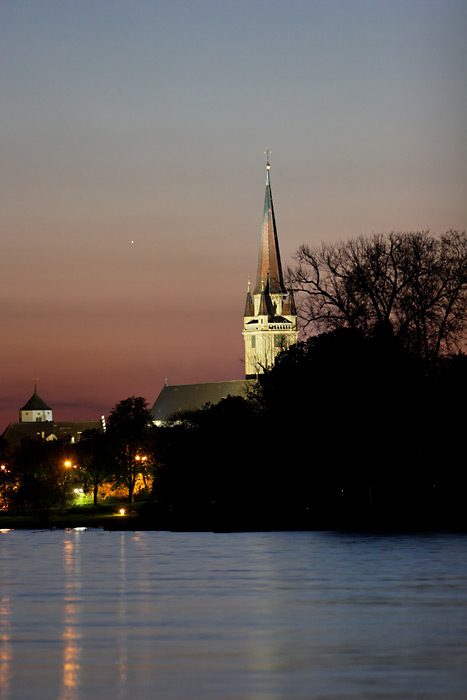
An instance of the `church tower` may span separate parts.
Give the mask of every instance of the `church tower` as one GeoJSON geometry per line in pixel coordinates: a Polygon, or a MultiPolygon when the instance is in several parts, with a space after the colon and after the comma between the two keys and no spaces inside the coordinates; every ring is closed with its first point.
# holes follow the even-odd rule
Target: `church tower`
{"type": "Polygon", "coordinates": [[[270,182],[269,150],[267,150],[267,172],[264,211],[256,280],[252,295],[249,282],[245,306],[243,335],[245,343],[245,373],[247,379],[255,378],[266,370],[272,367],[278,352],[296,343],[298,335],[296,311],[292,291],[287,292],[284,285],[270,182]]]}
{"type": "Polygon", "coordinates": [[[35,383],[34,393],[29,400],[20,410],[20,423],[39,422],[48,422],[52,421],[52,409],[50,409],[37,393],[37,388],[35,383]]]}

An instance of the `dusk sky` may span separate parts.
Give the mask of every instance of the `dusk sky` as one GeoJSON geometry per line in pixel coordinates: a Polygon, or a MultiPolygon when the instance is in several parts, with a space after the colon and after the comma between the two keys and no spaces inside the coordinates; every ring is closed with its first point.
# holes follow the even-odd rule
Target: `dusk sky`
{"type": "Polygon", "coordinates": [[[145,396],[152,406],[167,377],[170,384],[236,379],[244,376],[242,319],[248,276],[255,277],[266,177],[264,149],[271,148],[271,180],[283,265],[287,266],[300,243],[318,244],[376,232],[465,229],[467,218],[467,2],[461,0],[101,0],[0,0],[1,142],[1,296],[0,433],[34,391],[34,377],[39,377],[38,392],[54,411],[54,420],[97,419],[128,395],[145,396]]]}

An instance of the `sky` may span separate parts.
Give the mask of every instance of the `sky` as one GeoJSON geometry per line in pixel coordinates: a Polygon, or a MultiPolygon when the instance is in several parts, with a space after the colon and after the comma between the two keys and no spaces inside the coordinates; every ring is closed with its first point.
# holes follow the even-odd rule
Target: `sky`
{"type": "Polygon", "coordinates": [[[463,0],[113,0],[0,0],[0,349],[0,433],[33,393],[36,376],[38,393],[53,410],[54,420],[97,419],[128,396],[144,396],[152,406],[166,379],[171,384],[238,379],[244,377],[242,319],[248,276],[255,277],[266,177],[264,150],[271,148],[271,180],[282,260],[285,268],[301,243],[316,245],[378,232],[430,230],[433,234],[467,227],[467,3],[463,0]]]}

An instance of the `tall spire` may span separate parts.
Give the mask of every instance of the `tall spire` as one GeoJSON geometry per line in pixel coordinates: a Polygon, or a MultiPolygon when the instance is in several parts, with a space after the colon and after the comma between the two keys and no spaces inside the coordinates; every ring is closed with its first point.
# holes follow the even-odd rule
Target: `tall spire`
{"type": "Polygon", "coordinates": [[[267,171],[265,203],[255,290],[252,296],[248,285],[244,317],[243,332],[245,347],[245,377],[252,380],[273,366],[279,353],[297,342],[298,335],[295,310],[292,293],[287,295],[283,280],[278,242],[270,183],[269,149],[267,149],[266,167],[267,171]]]}
{"type": "Polygon", "coordinates": [[[266,168],[267,172],[265,200],[263,217],[263,221],[255,289],[253,294],[261,294],[261,284],[265,281],[269,294],[285,294],[286,292],[283,281],[282,271],[273,204],[270,182],[270,169],[269,156],[270,152],[268,148],[266,152],[267,156],[266,168]]]}

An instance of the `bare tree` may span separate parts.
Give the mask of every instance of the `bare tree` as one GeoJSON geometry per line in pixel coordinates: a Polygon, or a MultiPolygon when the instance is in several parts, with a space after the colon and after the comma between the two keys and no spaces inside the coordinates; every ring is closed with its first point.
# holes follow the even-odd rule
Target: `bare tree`
{"type": "Polygon", "coordinates": [[[297,297],[298,312],[305,329],[310,335],[342,327],[357,328],[370,335],[382,330],[392,333],[408,349],[420,356],[430,366],[435,365],[439,356],[460,348],[467,323],[467,235],[463,232],[450,231],[440,237],[435,237],[428,232],[380,234],[334,244],[323,244],[317,249],[303,244],[294,256],[298,266],[288,271],[289,280],[297,297]]]}

